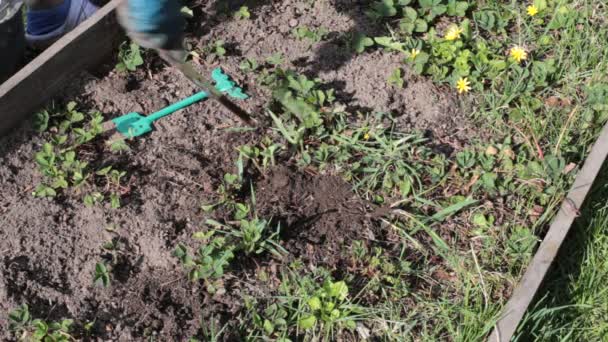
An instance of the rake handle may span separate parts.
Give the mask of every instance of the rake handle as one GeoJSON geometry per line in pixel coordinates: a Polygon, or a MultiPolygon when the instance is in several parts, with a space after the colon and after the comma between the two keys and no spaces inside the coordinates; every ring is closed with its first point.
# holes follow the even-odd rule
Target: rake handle
{"type": "Polygon", "coordinates": [[[240,118],[241,120],[250,125],[254,125],[255,122],[248,113],[239,106],[233,102],[218,90],[195,70],[190,63],[173,60],[167,60],[177,68],[193,83],[204,91],[208,93],[208,95],[216,100],[226,108],[240,118]]]}
{"type": "Polygon", "coordinates": [[[196,94],[178,102],[162,109],[162,110],[156,112],[151,114],[146,117],[146,121],[151,123],[161,118],[169,115],[175,112],[207,98],[209,97],[209,93],[203,91],[196,94]]]}

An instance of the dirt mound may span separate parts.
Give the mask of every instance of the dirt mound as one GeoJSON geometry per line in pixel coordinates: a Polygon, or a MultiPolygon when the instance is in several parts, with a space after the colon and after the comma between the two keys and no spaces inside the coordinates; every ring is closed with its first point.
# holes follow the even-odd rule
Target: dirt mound
{"type": "Polygon", "coordinates": [[[336,266],[342,257],[342,247],[355,240],[373,240],[375,235],[375,227],[372,221],[371,207],[354,193],[349,185],[337,176],[314,176],[292,171],[286,168],[277,168],[266,178],[258,184],[257,206],[260,213],[265,217],[272,217],[281,224],[281,233],[286,249],[296,257],[300,257],[309,262],[320,265],[336,266]]]}

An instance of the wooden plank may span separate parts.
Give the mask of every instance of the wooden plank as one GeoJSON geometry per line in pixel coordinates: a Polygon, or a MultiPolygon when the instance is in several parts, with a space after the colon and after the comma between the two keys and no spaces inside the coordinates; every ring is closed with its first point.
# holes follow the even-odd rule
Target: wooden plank
{"type": "Polygon", "coordinates": [[[534,298],[542,283],[568,233],[596,179],[608,155],[608,124],[606,124],[588,156],[571,189],[564,201],[549,230],[521,280],[504,308],[502,316],[489,337],[489,342],[503,342],[510,341],[516,331],[520,322],[534,298]]]}
{"type": "Polygon", "coordinates": [[[91,17],[56,42],[12,77],[0,86],[0,135],[4,134],[23,120],[27,119],[31,114],[43,106],[59,92],[78,72],[100,64],[112,50],[120,33],[119,27],[115,18],[114,11],[122,0],[112,0],[91,17]]]}

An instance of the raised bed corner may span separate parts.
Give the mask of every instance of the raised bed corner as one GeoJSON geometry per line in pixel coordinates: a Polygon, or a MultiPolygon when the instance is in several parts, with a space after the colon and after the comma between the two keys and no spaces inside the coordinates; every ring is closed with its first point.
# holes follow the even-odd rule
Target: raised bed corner
{"type": "Polygon", "coordinates": [[[51,99],[80,71],[96,66],[105,60],[111,52],[120,33],[120,29],[115,18],[114,11],[122,0],[112,0],[90,18],[56,42],[0,86],[0,135],[4,134],[45,104],[51,99]]]}

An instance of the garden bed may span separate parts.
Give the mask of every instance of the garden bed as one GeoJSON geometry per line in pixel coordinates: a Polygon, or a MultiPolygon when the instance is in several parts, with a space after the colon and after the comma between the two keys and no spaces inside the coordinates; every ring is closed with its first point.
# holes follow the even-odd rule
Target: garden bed
{"type": "MultiPolygon", "coordinates": [[[[144,64],[132,72],[116,71],[114,60],[95,71],[80,73],[45,112],[0,140],[0,256],[0,312],[7,313],[27,303],[31,317],[51,321],[74,319],[71,336],[123,340],[157,338],[161,340],[266,338],[324,338],[338,340],[408,336],[433,339],[482,338],[489,333],[570,183],[592,139],[584,139],[584,150],[555,167],[542,154],[538,174],[524,177],[540,146],[519,135],[499,134],[471,117],[476,103],[448,86],[416,74],[404,61],[403,52],[375,48],[356,54],[348,43],[360,32],[373,37],[389,35],[384,23],[371,21],[363,1],[288,1],[247,3],[251,18],[232,16],[243,4],[189,2],[188,42],[193,61],[202,73],[221,66],[252,98],[240,103],[260,120],[260,128],[250,130],[214,101],[199,103],[159,121],[150,135],[127,141],[127,146],[106,146],[104,136],[96,136],[94,122],[132,112],[149,114],[197,91],[178,71],[168,67],[150,52],[144,52],[144,64]],[[301,140],[288,129],[293,120],[285,92],[313,107],[323,123],[303,128],[301,140]],[[59,169],[66,158],[88,163],[74,172],[74,166],[65,167],[67,186],[54,186],[47,162],[56,157],[59,169]],[[507,163],[518,171],[514,186],[503,179],[507,163]],[[260,237],[246,240],[246,227],[262,227],[260,237]],[[313,298],[336,307],[324,315],[313,298]],[[212,259],[188,260],[199,251],[212,259]]],[[[561,102],[554,105],[564,118],[577,107],[561,102]]],[[[5,339],[14,336],[3,316],[0,331],[5,339]]]]}

